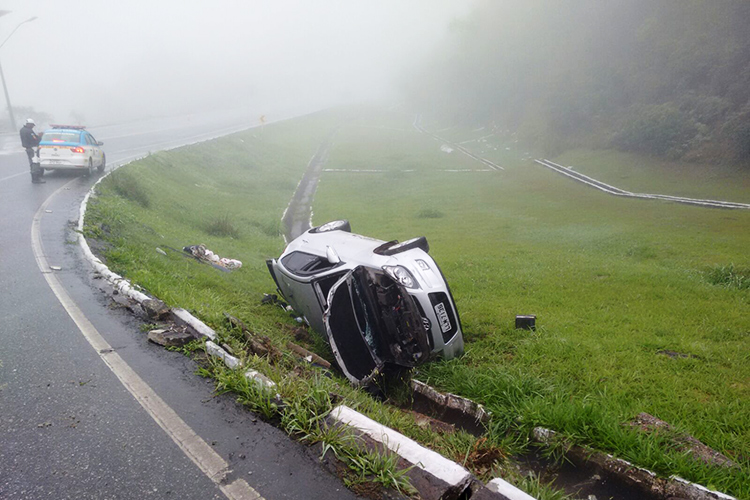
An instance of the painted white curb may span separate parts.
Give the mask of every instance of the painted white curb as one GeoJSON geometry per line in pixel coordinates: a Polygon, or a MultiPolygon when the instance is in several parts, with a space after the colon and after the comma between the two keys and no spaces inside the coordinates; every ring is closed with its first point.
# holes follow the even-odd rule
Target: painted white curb
{"type": "Polygon", "coordinates": [[[506,497],[510,500],[536,500],[535,498],[507,482],[499,478],[496,478],[487,483],[486,488],[493,493],[497,493],[506,497]]]}
{"type": "Polygon", "coordinates": [[[346,406],[342,405],[332,409],[331,415],[334,420],[357,429],[417,467],[453,486],[461,485],[470,481],[472,476],[466,469],[451,461],[439,454],[422,446],[414,441],[391,429],[380,424],[346,406]]]}
{"type": "Polygon", "coordinates": [[[208,338],[213,341],[217,338],[215,331],[211,328],[184,309],[180,308],[172,308],[172,313],[178,318],[193,329],[199,334],[208,338]]]}
{"type": "Polygon", "coordinates": [[[80,206],[79,213],[79,218],[77,226],[78,240],[86,259],[96,271],[106,279],[121,293],[141,303],[150,298],[133,287],[130,282],[121,276],[113,272],[92,253],[88,244],[83,234],[83,230],[85,213],[89,199],[97,185],[113,171],[112,170],[97,180],[85,196],[80,206]]]}
{"type": "Polygon", "coordinates": [[[210,340],[205,343],[207,353],[211,356],[221,359],[227,367],[231,369],[235,369],[241,366],[241,363],[239,359],[231,355],[225,351],[219,346],[210,340]]]}

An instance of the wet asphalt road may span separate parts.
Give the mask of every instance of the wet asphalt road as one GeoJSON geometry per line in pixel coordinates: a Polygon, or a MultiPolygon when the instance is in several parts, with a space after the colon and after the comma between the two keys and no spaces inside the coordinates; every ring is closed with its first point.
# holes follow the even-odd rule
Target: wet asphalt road
{"type": "MultiPolygon", "coordinates": [[[[20,148],[0,153],[0,498],[5,499],[142,499],[146,498],[185,499],[225,498],[222,492],[182,451],[123,386],[90,345],[46,283],[31,250],[31,221],[41,205],[57,190],[39,224],[47,262],[63,268],[56,274],[70,297],[118,354],[183,420],[231,466],[228,481],[243,479],[266,499],[356,498],[337,479],[323,470],[314,453],[237,406],[230,397],[214,397],[212,383],[194,374],[195,366],[187,358],[147,342],[137,323],[128,313],[109,307],[110,301],[81,255],[70,225],[77,220],[80,201],[97,177],[82,177],[60,172],[45,175],[46,184],[31,185],[25,153],[20,148]]],[[[143,123],[90,129],[97,139],[104,141],[109,166],[156,151],[247,127],[240,119],[202,116],[184,120],[155,120],[143,123]]]]}

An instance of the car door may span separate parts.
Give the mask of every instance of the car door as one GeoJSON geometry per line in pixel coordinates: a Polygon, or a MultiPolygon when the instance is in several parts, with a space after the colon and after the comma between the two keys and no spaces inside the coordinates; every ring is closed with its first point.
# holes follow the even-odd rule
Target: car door
{"type": "Polygon", "coordinates": [[[92,164],[97,167],[101,162],[101,157],[102,153],[98,143],[90,133],[86,132],[85,134],[89,156],[92,160],[92,164]]]}

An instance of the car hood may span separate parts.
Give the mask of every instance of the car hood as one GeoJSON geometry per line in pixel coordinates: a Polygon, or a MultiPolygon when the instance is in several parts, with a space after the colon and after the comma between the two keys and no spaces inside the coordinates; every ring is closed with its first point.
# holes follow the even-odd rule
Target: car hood
{"type": "Polygon", "coordinates": [[[350,381],[358,385],[366,384],[381,371],[386,363],[407,367],[413,367],[427,360],[430,352],[427,333],[415,301],[405,288],[380,270],[359,266],[349,272],[333,285],[328,295],[328,305],[324,313],[326,331],[333,353],[341,369],[350,381]]]}

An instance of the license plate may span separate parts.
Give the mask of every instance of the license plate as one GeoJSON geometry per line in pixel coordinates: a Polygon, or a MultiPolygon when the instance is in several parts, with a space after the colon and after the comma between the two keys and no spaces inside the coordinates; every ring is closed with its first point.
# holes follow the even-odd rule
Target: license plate
{"type": "Polygon", "coordinates": [[[60,160],[50,160],[49,163],[52,164],[59,164],[64,163],[60,160]]]}
{"type": "Polygon", "coordinates": [[[449,318],[443,303],[436,304],[434,307],[440,326],[442,333],[445,333],[451,330],[451,326],[449,318]]]}

